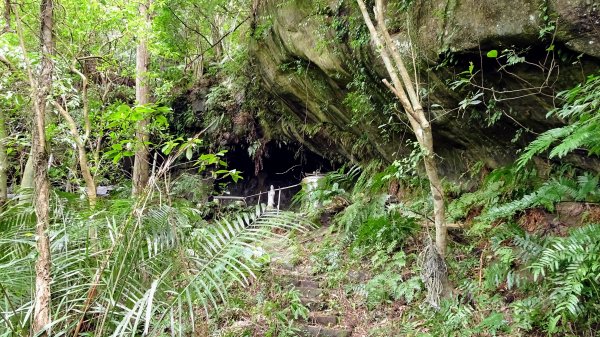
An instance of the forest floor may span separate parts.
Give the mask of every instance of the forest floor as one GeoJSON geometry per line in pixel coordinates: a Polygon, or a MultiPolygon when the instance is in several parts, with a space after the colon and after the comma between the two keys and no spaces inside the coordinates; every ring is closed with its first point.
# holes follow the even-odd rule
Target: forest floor
{"type": "MultiPolygon", "coordinates": [[[[293,336],[350,337],[377,336],[391,336],[392,331],[398,331],[399,319],[406,308],[406,301],[387,301],[385,293],[379,294],[381,302],[368,297],[366,288],[380,275],[373,275],[373,260],[351,259],[340,249],[345,234],[337,232],[333,226],[324,226],[308,232],[295,235],[288,239],[278,239],[264,243],[264,248],[269,257],[262,272],[249,288],[239,288],[220,316],[220,322],[212,322],[217,331],[214,335],[223,336],[270,336],[274,337],[293,336]]],[[[387,262],[392,269],[396,261],[391,259],[387,262]]],[[[403,275],[404,279],[412,275],[403,275]]],[[[396,268],[396,273],[403,273],[396,268]]],[[[382,289],[368,289],[377,291],[382,289]]]]}

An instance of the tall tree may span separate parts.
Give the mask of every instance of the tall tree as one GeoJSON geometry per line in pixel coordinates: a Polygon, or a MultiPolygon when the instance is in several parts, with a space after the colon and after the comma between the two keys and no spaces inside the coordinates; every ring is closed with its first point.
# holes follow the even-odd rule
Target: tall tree
{"type": "Polygon", "coordinates": [[[53,0],[42,0],[40,11],[41,33],[41,50],[42,54],[41,69],[34,112],[33,155],[35,178],[35,211],[37,219],[36,232],[38,239],[37,246],[39,255],[36,264],[36,282],[35,303],[33,319],[33,332],[40,332],[50,321],[50,283],[51,279],[50,244],[49,236],[47,232],[49,225],[49,192],[48,169],[48,155],[45,138],[45,115],[48,96],[51,92],[53,71],[53,63],[52,59],[53,49],[53,10],[54,4],[53,0]]]}
{"type": "MultiPolygon", "coordinates": [[[[148,48],[148,35],[151,23],[149,11],[152,0],[147,0],[139,4],[139,12],[140,16],[143,20],[143,29],[139,35],[139,40],[136,53],[136,100],[138,105],[144,105],[150,103],[150,93],[148,73],[148,67],[150,58],[148,48]]],[[[133,172],[133,195],[139,195],[147,185],[149,177],[149,151],[146,144],[149,140],[148,126],[149,122],[147,119],[143,119],[138,122],[136,134],[137,148],[135,154],[133,172]]]]}
{"type": "Polygon", "coordinates": [[[8,191],[7,189],[8,173],[7,175],[8,165],[8,160],[6,148],[7,133],[6,130],[6,123],[4,111],[2,107],[0,107],[0,207],[4,204],[7,198],[8,191]]]}
{"type": "MultiPolygon", "coordinates": [[[[447,230],[445,222],[445,210],[443,190],[439,177],[437,164],[434,151],[431,125],[426,116],[419,98],[416,79],[411,79],[402,59],[392,40],[385,23],[383,0],[376,0],[374,11],[377,22],[377,28],[373,23],[363,0],[357,0],[373,41],[378,49],[392,83],[384,79],[383,81],[389,89],[393,92],[400,102],[410,123],[411,127],[424,154],[424,164],[433,200],[434,212],[434,220],[436,232],[436,246],[439,254],[443,257],[446,252],[447,230]]],[[[415,60],[412,65],[416,67],[415,60]]]]}
{"type": "MultiPolygon", "coordinates": [[[[7,139],[6,122],[6,117],[2,106],[0,106],[0,207],[4,204],[7,199],[8,193],[8,160],[6,144],[7,139]]],[[[0,31],[0,35],[6,32],[10,31],[10,0],[6,0],[4,3],[4,7],[3,12],[5,24],[2,31],[0,31]]],[[[13,66],[9,60],[4,55],[0,55],[0,62],[8,71],[12,71],[13,66]]]]}
{"type": "Polygon", "coordinates": [[[48,154],[46,145],[45,118],[48,97],[51,93],[54,66],[52,58],[54,52],[53,37],[53,10],[54,4],[53,0],[42,0],[40,6],[40,33],[41,65],[39,73],[34,75],[34,69],[27,56],[21,21],[16,10],[13,12],[17,15],[16,23],[21,47],[26,65],[27,74],[30,83],[33,106],[32,157],[34,176],[34,203],[36,218],[36,230],[38,255],[35,268],[36,273],[33,317],[32,320],[32,330],[34,334],[45,336],[49,335],[45,330],[50,322],[51,272],[50,240],[48,235],[49,221],[49,191],[48,168],[48,154]]]}
{"type": "MultiPolygon", "coordinates": [[[[8,159],[6,149],[7,132],[6,131],[6,118],[4,112],[4,107],[0,105],[0,207],[3,205],[7,198],[8,191],[7,190],[7,185],[8,177],[7,173],[8,167],[8,159]]],[[[11,63],[2,55],[0,55],[0,63],[10,70],[11,70],[11,63]]]]}

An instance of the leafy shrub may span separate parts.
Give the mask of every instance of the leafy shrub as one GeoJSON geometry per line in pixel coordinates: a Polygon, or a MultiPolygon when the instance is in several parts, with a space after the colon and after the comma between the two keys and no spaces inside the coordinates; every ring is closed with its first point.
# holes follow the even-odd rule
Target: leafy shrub
{"type": "Polygon", "coordinates": [[[466,218],[470,210],[479,207],[486,209],[500,203],[520,197],[529,192],[539,180],[535,171],[523,169],[518,170],[516,167],[510,166],[508,167],[502,167],[494,170],[487,176],[479,189],[473,192],[464,194],[459,198],[451,202],[448,206],[448,217],[454,221],[462,220],[466,218]]]}
{"type": "Polygon", "coordinates": [[[413,277],[407,280],[403,280],[403,277],[396,271],[388,270],[377,275],[366,284],[365,288],[365,292],[367,296],[367,305],[369,308],[373,308],[381,304],[392,301],[402,300],[407,303],[412,303],[423,288],[422,283],[419,277],[413,277]]]}
{"type": "Polygon", "coordinates": [[[184,173],[179,176],[178,178],[173,181],[170,192],[172,196],[197,202],[206,200],[211,193],[213,188],[213,179],[207,179],[199,175],[184,173]]]}
{"type": "Polygon", "coordinates": [[[407,278],[399,272],[406,267],[409,257],[405,253],[401,251],[389,256],[387,252],[381,250],[372,256],[371,260],[375,270],[381,270],[361,288],[357,288],[358,292],[365,296],[367,305],[370,309],[374,308],[378,305],[393,301],[402,300],[406,303],[412,303],[423,289],[422,283],[419,276],[407,278]]]}
{"type": "Polygon", "coordinates": [[[318,185],[316,189],[309,192],[305,185],[293,198],[293,203],[302,205],[312,211],[312,206],[317,202],[326,207],[336,196],[349,196],[347,191],[351,191],[357,179],[361,173],[361,168],[357,166],[354,166],[350,168],[343,167],[335,171],[327,173],[323,178],[318,181],[318,185]]]}
{"type": "Polygon", "coordinates": [[[379,217],[368,218],[364,223],[360,225],[356,233],[355,246],[372,247],[383,247],[392,244],[396,245],[403,242],[405,239],[413,234],[418,230],[419,226],[415,218],[403,216],[396,212],[384,215],[379,217]]]}
{"type": "Polygon", "coordinates": [[[492,249],[495,259],[485,271],[485,286],[490,291],[502,284],[508,289],[521,292],[522,297],[510,304],[514,324],[513,329],[528,331],[537,328],[546,330],[549,334],[570,332],[577,334],[576,330],[591,332],[598,328],[599,319],[598,314],[600,307],[597,301],[600,295],[600,225],[595,224],[573,230],[568,237],[551,237],[541,238],[527,234],[514,236],[510,241],[505,240],[515,234],[508,234],[492,238],[492,249]]]}
{"type": "MultiPolygon", "coordinates": [[[[557,237],[549,238],[541,252],[533,261],[530,266],[535,281],[542,281],[550,291],[548,299],[552,307],[551,322],[556,322],[560,320],[565,328],[569,322],[578,321],[590,329],[600,321],[598,314],[600,307],[598,300],[600,296],[600,224],[594,224],[574,230],[568,237],[557,237]]],[[[554,332],[558,330],[549,324],[548,332],[554,332]]]]}
{"type": "MultiPolygon", "coordinates": [[[[190,323],[205,315],[195,308],[203,309],[208,317],[211,309],[226,301],[228,292],[232,285],[247,285],[255,270],[263,261],[257,256],[260,252],[256,244],[285,230],[302,229],[304,220],[289,212],[273,212],[257,207],[255,212],[238,214],[232,219],[221,219],[208,226],[197,228],[195,210],[183,207],[162,205],[150,202],[142,206],[128,198],[124,201],[116,201],[106,210],[97,209],[93,216],[78,212],[67,212],[58,201],[53,207],[50,229],[53,276],[52,335],[73,335],[78,320],[89,322],[85,334],[97,336],[113,335],[135,335],[144,329],[155,335],[166,329],[183,335],[190,333],[190,323]],[[89,316],[82,311],[88,310],[89,316]]],[[[6,313],[7,320],[0,320],[0,331],[8,331],[17,326],[27,335],[32,307],[31,281],[35,274],[34,258],[36,254],[34,230],[35,222],[31,208],[14,207],[0,212],[0,272],[5,301],[0,304],[0,310],[6,313]]]]}
{"type": "Polygon", "coordinates": [[[542,206],[548,210],[553,212],[555,203],[562,201],[590,201],[594,202],[600,200],[600,194],[598,190],[598,186],[599,178],[590,174],[584,174],[575,180],[567,178],[553,178],[541,185],[538,189],[531,193],[525,195],[521,198],[507,203],[492,207],[484,214],[479,219],[484,226],[497,219],[511,217],[518,212],[531,207],[542,206]]]}
{"type": "Polygon", "coordinates": [[[351,205],[347,207],[343,213],[336,217],[338,224],[344,229],[346,233],[354,233],[365,223],[370,219],[374,219],[386,216],[386,212],[385,203],[388,195],[383,194],[371,197],[364,196],[356,201],[351,205]]]}
{"type": "Polygon", "coordinates": [[[276,296],[270,300],[265,301],[262,308],[263,314],[269,321],[269,325],[263,336],[270,337],[288,337],[297,336],[299,332],[298,328],[295,323],[298,319],[307,319],[309,315],[309,309],[303,305],[300,296],[300,292],[296,289],[292,288],[287,290],[279,289],[275,292],[276,296]]]}

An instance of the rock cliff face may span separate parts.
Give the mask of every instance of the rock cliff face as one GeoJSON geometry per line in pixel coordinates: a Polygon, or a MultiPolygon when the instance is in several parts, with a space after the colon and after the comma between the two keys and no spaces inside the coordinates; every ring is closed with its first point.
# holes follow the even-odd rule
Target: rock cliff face
{"type": "MultiPolygon", "coordinates": [[[[554,94],[584,80],[586,75],[596,72],[600,63],[600,5],[590,0],[485,1],[473,0],[391,0],[388,4],[388,26],[406,60],[415,60],[423,101],[434,124],[436,152],[443,158],[443,166],[447,174],[463,172],[471,164],[480,160],[492,169],[513,159],[516,151],[539,132],[562,123],[557,120],[547,120],[546,114],[556,103],[554,94]]],[[[342,0],[265,0],[255,6],[254,35],[251,51],[262,85],[284,107],[265,114],[270,127],[324,155],[352,160],[382,158],[389,161],[409,150],[405,143],[412,138],[405,123],[399,118],[395,100],[380,81],[386,75],[354,1],[342,0]]]]}

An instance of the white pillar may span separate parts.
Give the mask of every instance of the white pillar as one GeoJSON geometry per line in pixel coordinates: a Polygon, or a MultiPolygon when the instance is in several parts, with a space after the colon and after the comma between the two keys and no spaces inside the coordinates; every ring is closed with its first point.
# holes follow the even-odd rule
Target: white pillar
{"type": "Polygon", "coordinates": [[[273,209],[275,206],[275,190],[273,185],[271,185],[269,190],[268,195],[267,209],[273,209]]]}

